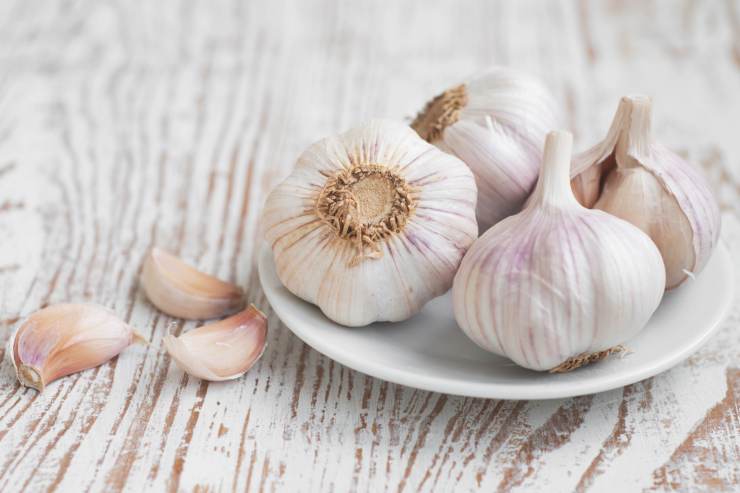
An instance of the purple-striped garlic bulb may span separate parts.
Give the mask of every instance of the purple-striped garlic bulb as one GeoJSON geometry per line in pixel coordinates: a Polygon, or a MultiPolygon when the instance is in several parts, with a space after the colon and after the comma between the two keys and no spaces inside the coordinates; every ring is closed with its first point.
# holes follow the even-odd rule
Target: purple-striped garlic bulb
{"type": "Polygon", "coordinates": [[[142,336],[108,309],[94,304],[56,304],[37,311],[19,323],[18,328],[8,342],[8,353],[16,372],[19,382],[24,385],[42,391],[47,384],[64,376],[101,365],[116,356],[127,347],[137,340],[145,340],[142,336]]]}
{"type": "Polygon", "coordinates": [[[465,256],[454,280],[453,299],[455,316],[462,330],[483,349],[508,357],[520,366],[534,370],[566,371],[608,355],[643,328],[657,307],[664,293],[665,271],[659,251],[647,235],[630,223],[602,211],[587,209],[577,202],[569,185],[572,136],[566,132],[553,132],[547,135],[541,174],[532,197],[523,211],[498,223],[476,241],[465,256]]]}
{"type": "Polygon", "coordinates": [[[443,152],[423,140],[408,126],[388,120],[373,120],[343,134],[326,138],[312,145],[300,156],[293,172],[267,198],[263,215],[265,237],[272,247],[278,278],[293,294],[318,306],[328,318],[347,326],[362,326],[377,321],[402,321],[417,313],[425,303],[449,290],[462,257],[477,236],[478,229],[475,217],[476,185],[470,169],[459,159],[443,152]]]}
{"type": "Polygon", "coordinates": [[[571,171],[573,192],[582,205],[603,210],[628,221],[647,233],[656,244],[662,255],[666,270],[666,289],[673,289],[702,270],[718,241],[720,230],[720,215],[718,206],[705,179],[700,172],[679,156],[653,140],[651,133],[651,100],[645,96],[623,97],[606,138],[600,143],[576,157],[571,171]]]}
{"type": "Polygon", "coordinates": [[[463,83],[449,89],[432,99],[418,115],[411,125],[422,138],[464,161],[474,173],[478,189],[477,217],[481,233],[505,217],[519,211],[535,185],[539,172],[542,148],[546,133],[560,126],[560,109],[550,91],[536,78],[509,68],[495,67],[463,83]]]}

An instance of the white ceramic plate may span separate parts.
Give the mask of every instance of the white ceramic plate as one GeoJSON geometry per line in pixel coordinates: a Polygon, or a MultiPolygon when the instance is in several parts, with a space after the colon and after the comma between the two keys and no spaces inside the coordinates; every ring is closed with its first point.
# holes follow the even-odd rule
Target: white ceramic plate
{"type": "Polygon", "coordinates": [[[280,282],[276,274],[270,249],[266,244],[261,251],[258,269],[264,292],[279,318],[301,339],[318,351],[344,365],[377,378],[421,389],[465,396],[506,399],[543,399],[567,397],[594,393],[624,386],[660,373],[686,358],[700,347],[717,329],[730,306],[733,294],[732,263],[724,245],[719,245],[703,272],[694,280],[667,294],[646,328],[634,339],[626,344],[632,352],[621,358],[617,356],[566,374],[541,373],[520,368],[507,359],[484,351],[467,338],[454,321],[450,293],[433,300],[415,317],[401,323],[377,323],[361,328],[346,328],[327,319],[318,308],[292,295],[280,282]]]}

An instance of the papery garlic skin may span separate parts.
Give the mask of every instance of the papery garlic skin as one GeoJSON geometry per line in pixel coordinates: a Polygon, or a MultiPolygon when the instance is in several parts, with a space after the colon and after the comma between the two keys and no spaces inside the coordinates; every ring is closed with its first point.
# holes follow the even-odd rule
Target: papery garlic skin
{"type": "Polygon", "coordinates": [[[200,320],[219,317],[238,310],[244,306],[244,293],[238,286],[202,272],[187,264],[174,255],[156,247],[151,249],[144,262],[141,278],[141,284],[150,302],[166,314],[179,318],[200,320]]]}
{"type": "Polygon", "coordinates": [[[622,99],[607,136],[603,141],[574,159],[572,171],[572,187],[577,198],[584,206],[597,208],[624,219],[637,226],[651,237],[662,254],[666,269],[666,289],[675,288],[703,269],[718,241],[721,226],[719,207],[705,179],[699,171],[680,157],[653,139],[651,134],[652,104],[647,96],[631,96],[622,99]]]}
{"type": "Polygon", "coordinates": [[[468,251],[455,278],[453,289],[453,303],[456,320],[464,332],[477,344],[487,350],[509,358],[522,367],[542,371],[567,366],[575,359],[608,350],[630,339],[644,327],[661,300],[665,278],[664,267],[659,251],[647,235],[631,224],[601,211],[586,209],[578,204],[569,187],[569,172],[572,138],[567,132],[553,132],[546,140],[542,174],[532,198],[523,211],[500,222],[479,238],[468,251]]]}
{"type": "Polygon", "coordinates": [[[101,365],[117,355],[137,339],[143,339],[133,328],[121,320],[109,310],[99,306],[90,304],[56,304],[38,311],[20,322],[8,345],[13,354],[11,358],[20,384],[42,391],[47,384],[64,376],[101,365]]]}
{"type": "Polygon", "coordinates": [[[541,158],[541,150],[547,132],[560,124],[560,109],[548,89],[533,77],[511,69],[496,67],[438,96],[428,103],[411,125],[426,140],[463,160],[475,174],[478,190],[477,219],[482,232],[502,219],[519,211],[532,190],[537,179],[541,158]]]}
{"type": "Polygon", "coordinates": [[[177,337],[170,335],[165,336],[164,343],[167,351],[180,367],[190,375],[209,381],[224,381],[238,378],[251,368],[262,355],[266,347],[267,325],[266,316],[251,304],[247,309],[226,319],[199,327],[177,337]]]}
{"type": "Polygon", "coordinates": [[[314,144],[301,155],[292,174],[268,196],[263,217],[265,236],[272,247],[278,278],[295,295],[316,305],[331,319],[346,326],[362,326],[377,321],[401,321],[417,313],[426,302],[448,290],[463,254],[476,237],[478,229],[475,217],[476,187],[472,173],[462,161],[441,151],[423,140],[406,125],[387,120],[375,120],[340,135],[324,139],[314,144]]]}

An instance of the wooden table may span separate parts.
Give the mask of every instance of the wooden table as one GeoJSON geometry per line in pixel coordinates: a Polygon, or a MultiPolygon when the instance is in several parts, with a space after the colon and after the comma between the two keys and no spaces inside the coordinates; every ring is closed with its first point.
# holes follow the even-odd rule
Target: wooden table
{"type": "Polygon", "coordinates": [[[42,394],[18,386],[6,360],[0,369],[0,491],[433,491],[738,491],[740,479],[740,303],[708,346],[671,371],[623,389],[573,399],[521,402],[472,399],[425,392],[380,381],[338,365],[303,344],[272,315],[256,276],[260,208],[269,190],[287,174],[300,151],[311,142],[373,116],[410,118],[429,96],[491,63],[506,64],[541,74],[564,103],[580,150],[603,136],[621,94],[648,93],[655,99],[655,135],[705,170],[723,208],[723,240],[737,258],[740,246],[740,5],[736,0],[718,1],[367,2],[317,1],[223,2],[47,2],[20,0],[0,3],[0,316],[5,335],[19,317],[54,302],[89,301],[110,307],[152,339],[151,347],[132,347],[111,363],[56,382],[42,394]],[[245,378],[226,384],[209,384],[186,376],[161,349],[162,336],[197,326],[158,314],[145,300],[137,282],[143,255],[153,244],[171,249],[203,269],[245,286],[251,300],[270,314],[269,349],[245,378]]]}

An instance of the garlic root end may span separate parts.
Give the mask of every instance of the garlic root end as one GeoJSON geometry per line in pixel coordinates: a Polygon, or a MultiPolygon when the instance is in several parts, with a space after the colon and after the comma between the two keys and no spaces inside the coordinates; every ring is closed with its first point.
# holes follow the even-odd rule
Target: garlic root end
{"type": "Polygon", "coordinates": [[[22,385],[32,388],[40,392],[44,391],[45,385],[43,379],[39,370],[33,367],[21,364],[16,370],[17,378],[22,385]]]}
{"type": "Polygon", "coordinates": [[[619,345],[605,350],[592,353],[583,353],[577,356],[568,359],[559,365],[549,371],[549,373],[566,373],[586,365],[600,361],[611,355],[626,352],[628,351],[623,345],[619,345]]]}

